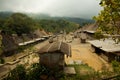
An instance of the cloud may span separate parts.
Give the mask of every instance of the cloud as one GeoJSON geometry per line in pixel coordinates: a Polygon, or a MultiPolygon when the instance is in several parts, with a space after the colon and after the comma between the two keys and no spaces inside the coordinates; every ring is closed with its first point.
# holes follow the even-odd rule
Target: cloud
{"type": "Polygon", "coordinates": [[[0,11],[9,11],[30,12],[36,13],[40,12],[41,13],[45,13],[49,14],[53,16],[61,16],[76,17],[87,18],[91,18],[93,16],[98,14],[98,13],[101,9],[99,5],[99,0],[0,0],[0,11]]]}

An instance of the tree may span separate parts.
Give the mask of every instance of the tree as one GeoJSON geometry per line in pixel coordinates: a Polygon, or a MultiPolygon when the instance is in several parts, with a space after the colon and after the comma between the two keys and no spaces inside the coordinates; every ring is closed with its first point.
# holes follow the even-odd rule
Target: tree
{"type": "Polygon", "coordinates": [[[6,80],[27,80],[26,76],[27,78],[27,76],[25,67],[22,65],[17,65],[16,68],[15,68],[9,72],[8,76],[5,78],[3,79],[6,80]]]}
{"type": "Polygon", "coordinates": [[[29,33],[30,33],[30,32],[35,30],[36,29],[36,25],[34,21],[30,18],[24,14],[19,13],[15,13],[13,14],[8,18],[3,27],[3,31],[4,31],[8,34],[15,34],[13,33],[20,35],[26,33],[24,34],[29,33]]]}
{"type": "MultiPolygon", "coordinates": [[[[97,22],[99,27],[101,27],[99,29],[106,34],[115,35],[120,35],[120,1],[118,0],[101,0],[100,4],[103,8],[103,11],[102,9],[98,16],[94,17],[93,17],[96,21],[97,22]]],[[[119,41],[118,39],[120,39],[120,38],[116,39],[118,40],[119,42],[120,40],[119,41]]]]}
{"type": "Polygon", "coordinates": [[[59,33],[60,31],[64,31],[64,30],[68,33],[72,31],[76,31],[74,30],[78,29],[79,25],[73,22],[70,22],[66,20],[61,19],[59,20],[40,20],[39,23],[42,28],[46,31],[48,32],[59,33]]]}

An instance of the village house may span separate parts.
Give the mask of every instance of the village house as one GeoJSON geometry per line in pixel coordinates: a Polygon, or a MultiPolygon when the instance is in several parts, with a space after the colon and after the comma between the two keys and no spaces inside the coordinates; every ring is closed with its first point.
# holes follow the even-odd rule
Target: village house
{"type": "Polygon", "coordinates": [[[103,39],[99,40],[93,40],[88,42],[91,44],[93,52],[97,53],[99,55],[104,59],[109,62],[112,62],[110,61],[115,60],[120,61],[120,43],[118,44],[114,43],[116,42],[111,39],[103,39]]]}
{"type": "Polygon", "coordinates": [[[16,48],[17,50],[19,46],[22,46],[34,43],[38,41],[46,40],[48,37],[49,39],[49,37],[45,31],[44,30],[40,31],[41,30],[37,30],[32,33],[30,34],[23,34],[20,36],[19,36],[16,34],[9,35],[4,33],[6,32],[2,31],[0,32],[2,39],[2,46],[3,52],[4,52],[6,56],[12,55],[16,50],[16,48]],[[46,38],[43,38],[44,37],[46,38]]]}
{"type": "Polygon", "coordinates": [[[80,38],[81,37],[82,37],[81,33],[84,34],[82,33],[86,34],[86,39],[93,40],[94,39],[94,35],[98,27],[99,26],[95,23],[93,24],[89,24],[84,26],[79,30],[77,32],[80,38]]]}
{"type": "Polygon", "coordinates": [[[65,65],[65,57],[64,59],[66,53],[67,58],[68,56],[71,57],[71,46],[68,44],[64,42],[52,42],[54,43],[49,43],[49,44],[40,49],[38,53],[40,57],[40,64],[44,65],[50,68],[55,68],[55,67],[60,68],[64,69],[63,68],[65,65]]]}
{"type": "Polygon", "coordinates": [[[1,47],[4,53],[5,52],[6,53],[5,56],[11,55],[12,52],[16,49],[18,48],[18,44],[15,43],[12,37],[13,36],[10,36],[6,34],[2,31],[1,33],[2,41],[2,47],[1,47]],[[11,52],[11,53],[7,53],[10,52],[11,52]]]}

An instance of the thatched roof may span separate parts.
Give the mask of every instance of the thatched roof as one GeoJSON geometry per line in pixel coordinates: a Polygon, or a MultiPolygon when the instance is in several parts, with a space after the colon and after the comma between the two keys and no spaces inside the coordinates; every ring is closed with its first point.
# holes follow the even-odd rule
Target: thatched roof
{"type": "Polygon", "coordinates": [[[36,29],[38,30],[35,30],[32,34],[36,35],[37,37],[41,37],[49,35],[43,30],[36,29]]]}
{"type": "Polygon", "coordinates": [[[82,30],[89,31],[96,31],[98,27],[99,26],[95,23],[93,24],[86,25],[82,27],[82,30]]]}
{"type": "Polygon", "coordinates": [[[97,40],[89,41],[89,43],[98,48],[106,52],[120,52],[120,43],[118,44],[117,44],[111,39],[106,39],[104,40],[100,39],[102,40],[97,40]]]}
{"type": "Polygon", "coordinates": [[[40,32],[43,36],[47,36],[48,34],[43,30],[40,31],[40,32]]]}
{"type": "Polygon", "coordinates": [[[93,24],[89,24],[84,26],[78,30],[77,29],[76,33],[79,32],[86,32],[91,33],[95,33],[98,27],[99,26],[95,23],[93,24]]]}
{"type": "Polygon", "coordinates": [[[49,53],[57,52],[61,52],[65,54],[66,54],[66,55],[71,57],[71,46],[68,44],[64,42],[54,42],[52,43],[47,45],[40,49],[38,53],[40,54],[49,53]]]}
{"type": "Polygon", "coordinates": [[[2,35],[2,44],[4,48],[3,49],[5,52],[15,50],[18,46],[15,42],[12,36],[6,35],[2,35]]]}

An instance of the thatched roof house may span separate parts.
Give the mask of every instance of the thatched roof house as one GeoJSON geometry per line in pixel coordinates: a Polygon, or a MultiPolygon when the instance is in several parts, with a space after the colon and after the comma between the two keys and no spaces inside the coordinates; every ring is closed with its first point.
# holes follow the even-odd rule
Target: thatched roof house
{"type": "Polygon", "coordinates": [[[96,31],[98,27],[99,26],[95,23],[93,24],[86,25],[82,27],[82,31],[84,31],[92,33],[96,31]]]}
{"type": "Polygon", "coordinates": [[[18,46],[15,42],[13,38],[14,37],[12,37],[8,35],[4,35],[6,34],[2,35],[2,39],[3,51],[6,52],[10,52],[18,48],[18,46]]]}
{"type": "Polygon", "coordinates": [[[47,45],[40,49],[38,53],[39,53],[40,57],[40,64],[42,64],[51,68],[56,67],[57,66],[58,68],[58,66],[63,67],[64,67],[65,61],[64,62],[64,57],[65,53],[66,55],[71,57],[71,46],[66,43],[62,42],[54,42],[52,43],[47,45]]]}
{"type": "Polygon", "coordinates": [[[75,33],[77,33],[79,37],[81,37],[81,33],[85,33],[86,34],[86,38],[89,39],[94,39],[94,34],[96,31],[98,27],[99,26],[95,23],[93,24],[91,24],[83,26],[81,29],[77,30],[77,32],[75,33]]]}
{"type": "Polygon", "coordinates": [[[120,43],[118,44],[117,44],[111,39],[104,39],[106,40],[100,39],[102,40],[97,40],[89,41],[89,42],[92,46],[93,47],[95,48],[95,52],[101,54],[99,55],[103,55],[107,56],[106,59],[108,61],[115,60],[117,56],[117,59],[118,57],[120,61],[120,43]]]}
{"type": "Polygon", "coordinates": [[[32,34],[34,38],[36,38],[45,36],[49,35],[43,30],[36,29],[38,30],[35,30],[32,34]]]}

